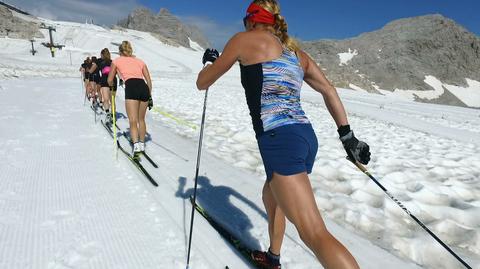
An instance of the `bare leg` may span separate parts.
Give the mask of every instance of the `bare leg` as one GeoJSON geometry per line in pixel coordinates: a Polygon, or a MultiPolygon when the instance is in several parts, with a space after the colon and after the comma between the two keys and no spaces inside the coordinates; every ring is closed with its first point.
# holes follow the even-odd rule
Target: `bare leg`
{"type": "Polygon", "coordinates": [[[100,89],[100,84],[95,84],[96,86],[95,85],[96,94],[98,97],[101,103],[102,101],[103,103],[102,96],[100,91],[101,87],[100,89]]]}
{"type": "Polygon", "coordinates": [[[89,83],[88,81],[84,81],[85,90],[85,94],[88,99],[89,97],[89,83]]]}
{"type": "Polygon", "coordinates": [[[313,194],[309,179],[306,172],[290,176],[282,176],[275,173],[270,184],[271,191],[275,199],[287,218],[294,224],[302,240],[314,253],[325,269],[358,269],[359,267],[354,258],[347,249],[328,232],[316,204],[313,194]]]}
{"type": "Polygon", "coordinates": [[[138,110],[138,115],[139,133],[139,138],[141,142],[145,142],[146,130],[146,126],[145,119],[146,111],[148,106],[148,102],[140,102],[138,110]]]}
{"type": "Polygon", "coordinates": [[[95,87],[95,82],[91,81],[90,82],[90,96],[91,96],[93,101],[96,102],[95,89],[96,85],[95,87]]]}
{"type": "Polygon", "coordinates": [[[111,94],[110,92],[110,88],[106,87],[102,87],[101,90],[102,97],[103,101],[103,107],[105,111],[110,109],[111,104],[110,103],[110,98],[111,94]]]}
{"type": "Polygon", "coordinates": [[[138,141],[138,114],[140,103],[141,102],[137,100],[127,99],[126,101],[125,99],[125,104],[130,126],[130,135],[133,143],[139,142],[138,141]]]}
{"type": "Polygon", "coordinates": [[[281,247],[283,240],[285,232],[285,224],[286,226],[285,216],[280,208],[277,204],[271,191],[269,184],[266,182],[264,185],[262,193],[263,193],[262,199],[267,212],[268,218],[268,227],[270,242],[270,250],[273,254],[280,255],[281,247]]]}
{"type": "Polygon", "coordinates": [[[92,94],[91,92],[92,92],[91,82],[89,81],[86,82],[87,97],[90,98],[91,98],[92,94]]]}
{"type": "Polygon", "coordinates": [[[84,80],[84,85],[87,96],[88,96],[89,90],[89,81],[88,80],[84,80]]]}
{"type": "MultiPolygon", "coordinates": [[[[116,91],[110,91],[111,95],[109,96],[110,100],[111,107],[113,108],[112,103],[111,103],[113,99],[112,98],[114,95],[115,97],[115,108],[116,106],[116,91]]],[[[112,108],[112,112],[113,114],[113,110],[112,108]]]]}

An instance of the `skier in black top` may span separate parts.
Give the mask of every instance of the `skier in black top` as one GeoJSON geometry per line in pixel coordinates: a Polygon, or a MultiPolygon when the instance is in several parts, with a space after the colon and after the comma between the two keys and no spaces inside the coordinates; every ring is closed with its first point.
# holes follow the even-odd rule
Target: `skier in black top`
{"type": "Polygon", "coordinates": [[[99,60],[96,56],[92,56],[91,61],[91,66],[88,71],[89,71],[90,75],[89,79],[91,88],[90,91],[90,95],[93,99],[92,103],[93,102],[96,102],[98,97],[99,98],[101,103],[102,101],[100,94],[100,86],[99,82],[100,77],[99,72],[99,67],[98,69],[100,58],[99,60]]]}
{"type": "Polygon", "coordinates": [[[89,81],[90,75],[89,70],[91,66],[91,61],[90,57],[87,57],[81,65],[80,69],[79,70],[82,74],[82,78],[84,86],[85,92],[86,90],[86,95],[89,96],[89,81]]]}
{"type": "Polygon", "coordinates": [[[92,64],[92,69],[94,68],[99,71],[100,76],[98,80],[98,84],[96,84],[100,86],[101,99],[103,102],[103,108],[106,113],[106,122],[111,124],[112,119],[112,115],[110,111],[111,103],[111,93],[112,95],[111,88],[114,94],[116,93],[117,85],[117,80],[115,76],[114,78],[112,88],[108,85],[107,79],[111,69],[112,60],[111,59],[111,55],[108,48],[104,48],[101,52],[101,58],[92,64]]]}

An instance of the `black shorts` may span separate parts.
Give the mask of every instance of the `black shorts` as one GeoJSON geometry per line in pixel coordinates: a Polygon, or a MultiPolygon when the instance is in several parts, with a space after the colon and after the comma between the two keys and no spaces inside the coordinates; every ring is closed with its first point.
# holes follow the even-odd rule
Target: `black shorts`
{"type": "Polygon", "coordinates": [[[98,84],[100,81],[100,76],[97,74],[90,74],[90,76],[89,80],[94,82],[98,84]]]}
{"type": "MultiPolygon", "coordinates": [[[[100,83],[101,87],[106,87],[110,88],[110,86],[108,84],[108,80],[107,82],[108,76],[102,76],[100,80],[100,83]]],[[[118,78],[114,77],[113,82],[113,89],[110,90],[116,91],[117,89],[117,79],[118,78]]]]}
{"type": "Polygon", "coordinates": [[[147,85],[143,79],[134,78],[126,80],[125,83],[125,100],[129,99],[133,100],[137,100],[141,101],[146,102],[148,101],[150,97],[150,93],[149,89],[147,85]]]}

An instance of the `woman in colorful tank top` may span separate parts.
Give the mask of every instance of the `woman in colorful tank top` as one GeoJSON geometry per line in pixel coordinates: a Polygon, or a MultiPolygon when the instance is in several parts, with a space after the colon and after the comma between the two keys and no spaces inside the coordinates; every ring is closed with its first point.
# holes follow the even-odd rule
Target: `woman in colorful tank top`
{"type": "Polygon", "coordinates": [[[207,66],[198,74],[197,87],[202,90],[206,89],[232,67],[235,62],[240,62],[241,80],[244,90],[259,148],[266,171],[266,180],[263,190],[263,201],[268,215],[270,246],[266,252],[254,251],[252,256],[262,268],[280,268],[280,252],[285,230],[286,218],[295,225],[302,240],[314,253],[324,268],[360,268],[350,253],[326,228],[317,206],[308,175],[311,173],[318,147],[316,137],[312,127],[300,104],[300,90],[304,81],[323,96],[327,107],[337,126],[341,141],[349,157],[364,164],[370,160],[370,152],[367,144],[356,139],[350,128],[343,105],[335,89],[327,79],[317,64],[304,52],[298,46],[297,42],[288,36],[286,20],[280,15],[280,8],[276,0],[254,0],[248,8],[244,22],[246,30],[233,36],[229,41],[220,57],[216,50],[208,49],[204,52],[203,62],[207,66]]]}
{"type": "Polygon", "coordinates": [[[143,61],[137,58],[133,54],[133,49],[129,41],[123,41],[119,48],[120,57],[115,59],[112,63],[108,78],[108,83],[113,87],[113,81],[117,71],[125,84],[125,104],[130,126],[130,134],[133,145],[133,155],[136,159],[140,153],[145,151],[145,142],[146,128],[145,117],[147,108],[151,104],[152,84],[150,74],[146,65],[143,61]]]}

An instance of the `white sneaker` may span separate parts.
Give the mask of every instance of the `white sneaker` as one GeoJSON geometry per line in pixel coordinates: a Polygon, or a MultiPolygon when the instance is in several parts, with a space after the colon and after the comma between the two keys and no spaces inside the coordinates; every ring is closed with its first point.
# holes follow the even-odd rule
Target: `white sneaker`
{"type": "Polygon", "coordinates": [[[133,149],[133,153],[134,155],[139,153],[141,152],[141,148],[140,144],[142,143],[138,142],[135,142],[137,143],[134,143],[133,149]]]}
{"type": "Polygon", "coordinates": [[[138,142],[139,146],[141,152],[145,152],[145,143],[143,142],[138,142]]]}
{"type": "Polygon", "coordinates": [[[112,114],[109,112],[107,112],[105,118],[105,122],[109,124],[113,123],[112,122],[112,114]]]}

